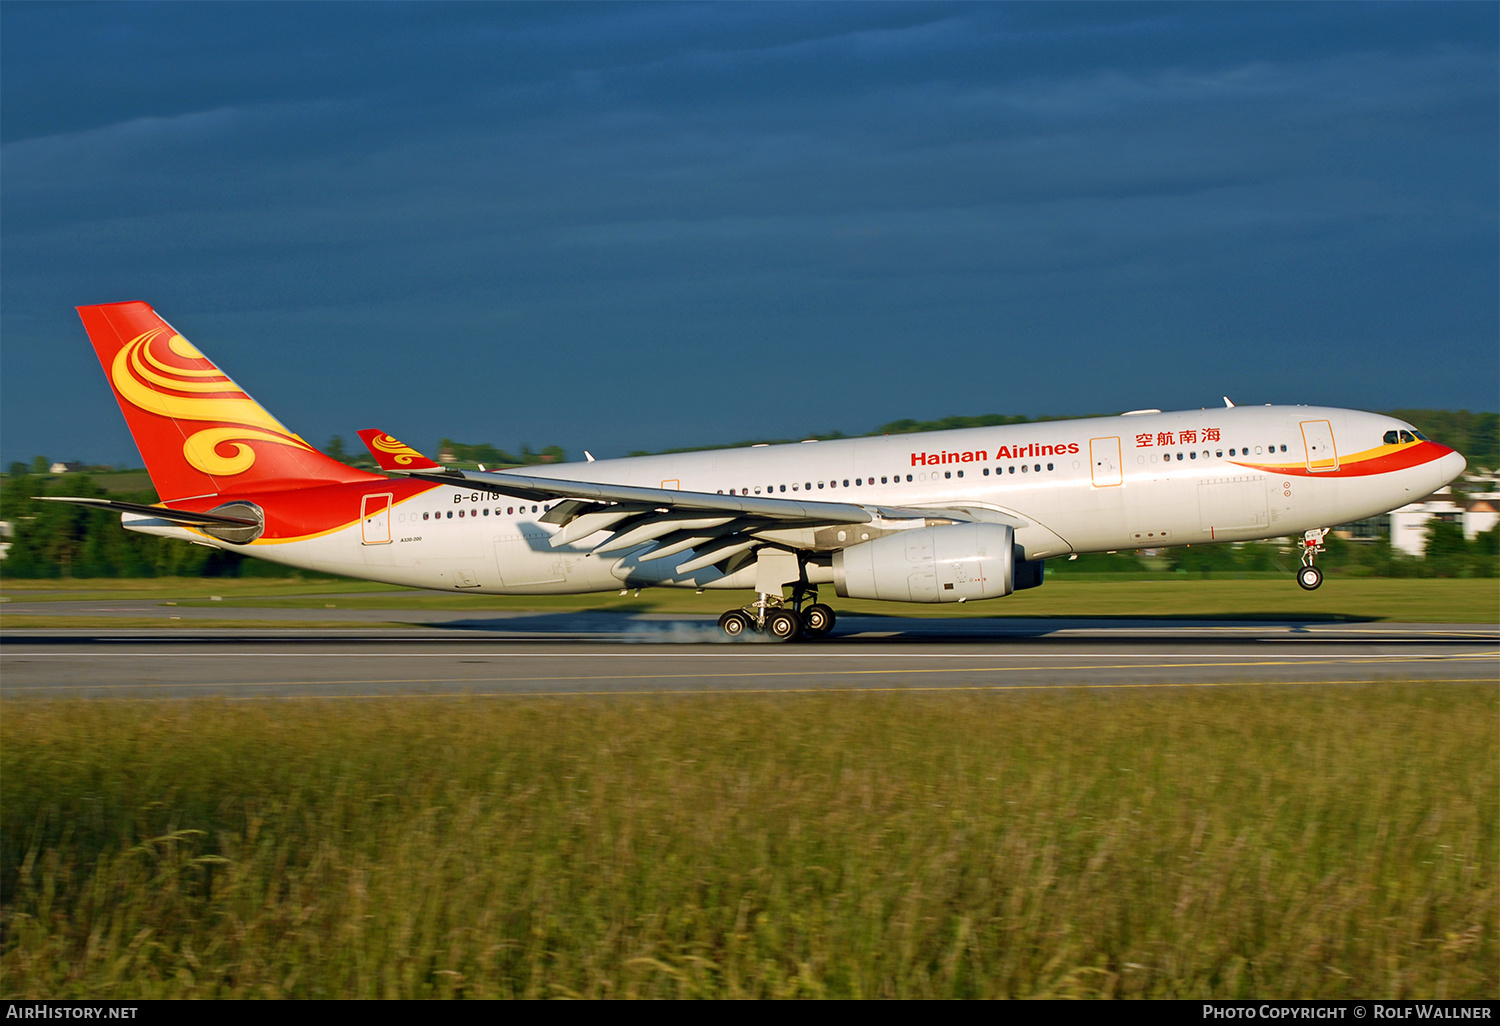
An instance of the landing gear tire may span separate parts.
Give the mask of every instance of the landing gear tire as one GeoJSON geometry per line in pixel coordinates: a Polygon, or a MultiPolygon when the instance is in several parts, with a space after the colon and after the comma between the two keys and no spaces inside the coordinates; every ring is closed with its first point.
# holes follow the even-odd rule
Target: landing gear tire
{"type": "Polygon", "coordinates": [[[797,616],[789,610],[782,609],[774,611],[767,616],[765,626],[765,633],[772,640],[780,642],[788,642],[796,639],[802,631],[802,625],[797,616]]]}
{"type": "Polygon", "coordinates": [[[722,632],[731,639],[737,639],[750,630],[752,625],[749,617],[739,610],[732,610],[725,613],[719,618],[718,625],[722,632]]]}
{"type": "Polygon", "coordinates": [[[810,606],[802,611],[802,621],[803,633],[810,638],[822,637],[831,631],[836,619],[834,611],[827,605],[819,603],[810,606]]]}
{"type": "Polygon", "coordinates": [[[1301,567],[1297,574],[1297,582],[1301,588],[1307,591],[1314,591],[1321,585],[1323,577],[1322,571],[1315,566],[1310,565],[1301,567]]]}

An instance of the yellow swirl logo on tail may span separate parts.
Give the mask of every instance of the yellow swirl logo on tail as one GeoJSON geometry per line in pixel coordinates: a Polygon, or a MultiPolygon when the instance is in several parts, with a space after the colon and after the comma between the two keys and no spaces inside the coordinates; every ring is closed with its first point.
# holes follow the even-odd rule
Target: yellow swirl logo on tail
{"type": "Polygon", "coordinates": [[[382,453],[389,455],[393,462],[404,466],[409,465],[416,459],[426,463],[426,458],[416,450],[388,434],[381,434],[372,438],[370,444],[382,453]]]}
{"type": "Polygon", "coordinates": [[[213,476],[232,476],[244,473],[256,460],[254,443],[266,443],[313,451],[311,446],[276,420],[180,335],[163,328],[154,328],[131,340],[114,356],[110,378],[121,396],[139,409],[175,420],[211,423],[219,425],[194,432],[183,442],[183,456],[192,467],[213,476]],[[201,361],[205,366],[188,368],[167,360],[153,349],[160,343],[178,360],[201,361]],[[222,444],[233,448],[233,455],[222,456],[217,447],[222,444]]]}

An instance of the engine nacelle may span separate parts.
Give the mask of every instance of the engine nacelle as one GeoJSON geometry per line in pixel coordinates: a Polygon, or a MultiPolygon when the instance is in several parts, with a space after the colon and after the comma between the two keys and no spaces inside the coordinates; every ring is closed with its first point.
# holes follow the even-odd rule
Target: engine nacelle
{"type": "Polygon", "coordinates": [[[907,530],[836,551],[832,562],[837,593],[843,597],[916,602],[952,602],[1002,597],[1020,588],[1038,586],[1042,579],[1042,562],[1017,560],[1011,526],[989,523],[969,523],[907,530]]]}

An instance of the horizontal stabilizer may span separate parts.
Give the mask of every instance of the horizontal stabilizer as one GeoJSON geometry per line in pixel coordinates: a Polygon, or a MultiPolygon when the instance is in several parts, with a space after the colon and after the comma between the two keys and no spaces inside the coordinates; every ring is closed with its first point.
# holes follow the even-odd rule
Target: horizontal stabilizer
{"type": "Polygon", "coordinates": [[[85,497],[36,496],[39,500],[63,502],[99,509],[143,515],[174,523],[198,526],[259,527],[261,520],[214,513],[183,511],[155,505],[85,497]]]}

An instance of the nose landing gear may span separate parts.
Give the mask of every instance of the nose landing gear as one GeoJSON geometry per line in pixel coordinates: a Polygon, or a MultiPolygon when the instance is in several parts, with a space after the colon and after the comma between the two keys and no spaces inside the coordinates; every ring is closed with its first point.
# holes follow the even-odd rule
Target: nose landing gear
{"type": "Polygon", "coordinates": [[[1307,591],[1315,590],[1322,584],[1323,574],[1314,564],[1316,556],[1326,551],[1323,542],[1330,528],[1306,530],[1302,544],[1302,565],[1296,574],[1299,586],[1307,591]]]}

